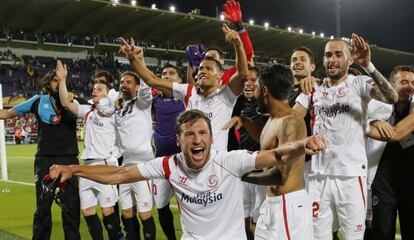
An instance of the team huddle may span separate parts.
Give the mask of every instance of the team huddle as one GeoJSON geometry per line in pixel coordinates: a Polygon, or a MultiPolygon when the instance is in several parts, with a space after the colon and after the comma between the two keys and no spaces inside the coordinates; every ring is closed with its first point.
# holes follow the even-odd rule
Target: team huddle
{"type": "Polygon", "coordinates": [[[235,66],[225,71],[221,49],[194,45],[187,47],[188,69],[186,78],[174,64],[164,66],[161,76],[154,75],[146,66],[143,49],[130,40],[121,39],[120,52],[130,63],[133,70],[124,72],[120,78],[119,92],[115,90],[113,77],[105,70],[95,73],[91,100],[87,103],[73,97],[66,87],[67,67],[58,59],[56,69],[44,77],[42,88],[47,94],[37,95],[7,111],[0,111],[1,119],[32,112],[38,119],[40,132],[35,164],[37,207],[33,224],[33,239],[49,239],[51,230],[50,208],[54,197],[46,198],[43,193],[45,176],[67,185],[61,197],[65,239],[79,239],[79,211],[84,215],[92,239],[103,239],[103,229],[95,207],[101,206],[104,226],[110,239],[141,239],[141,221],[144,239],[155,239],[156,231],[152,211],[154,203],[158,211],[160,224],[167,239],[177,239],[169,200],[174,196],[179,208],[183,239],[337,239],[336,231],[340,230],[344,239],[394,239],[396,215],[398,210],[402,237],[414,240],[414,207],[409,204],[414,195],[410,188],[410,154],[414,149],[414,115],[411,111],[414,105],[414,67],[396,66],[388,81],[373,65],[369,46],[362,37],[354,33],[351,42],[333,38],[326,43],[323,54],[324,80],[312,77],[315,66],[313,51],[303,45],[292,50],[290,67],[278,63],[255,68],[252,44],[242,22],[239,2],[229,0],[224,6],[225,16],[232,24],[232,28],[224,24],[222,30],[226,41],[234,48],[235,66]],[[84,121],[84,149],[80,158],[84,162],[79,166],[75,130],[77,117],[84,121]],[[350,67],[353,63],[360,66],[364,74],[350,67]],[[121,221],[118,214],[118,201],[121,209],[121,221]]]}

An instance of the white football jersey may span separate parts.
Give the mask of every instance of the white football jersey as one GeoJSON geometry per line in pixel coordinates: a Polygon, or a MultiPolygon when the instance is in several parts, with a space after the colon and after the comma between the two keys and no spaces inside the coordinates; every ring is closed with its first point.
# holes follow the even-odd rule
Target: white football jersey
{"type": "Polygon", "coordinates": [[[115,123],[119,141],[118,141],[125,164],[146,161],[154,158],[151,142],[153,132],[152,127],[152,119],[151,114],[152,98],[151,89],[142,80],[136,98],[123,102],[123,105],[121,109],[115,111],[115,123]]]}
{"type": "MultiPolygon", "coordinates": [[[[380,141],[371,138],[367,138],[366,144],[366,148],[368,161],[368,171],[367,178],[368,186],[369,190],[372,182],[373,182],[378,165],[380,159],[387,143],[388,142],[380,141]]],[[[393,105],[384,103],[374,99],[368,103],[368,124],[374,120],[380,120],[387,121],[392,114],[393,110],[393,105]]],[[[367,131],[369,128],[367,126],[367,131]]]]}
{"type": "Polygon", "coordinates": [[[368,103],[371,99],[370,92],[375,83],[370,77],[364,76],[348,76],[348,78],[337,86],[329,86],[326,78],[320,86],[316,86],[314,93],[307,95],[303,94],[299,95],[296,101],[311,112],[311,122],[313,134],[321,135],[326,139],[327,143],[326,149],[317,154],[312,157],[310,175],[311,176],[319,174],[323,175],[344,176],[366,176],[367,170],[367,157],[365,147],[365,143],[366,139],[365,130],[367,118],[367,109],[368,103]]]}
{"type": "Polygon", "coordinates": [[[222,127],[231,119],[231,115],[238,96],[235,95],[227,85],[222,88],[218,89],[213,93],[205,97],[199,95],[194,87],[189,84],[183,84],[173,83],[173,95],[181,100],[186,106],[187,110],[197,109],[205,113],[205,114],[211,121],[212,130],[214,142],[211,149],[227,151],[228,137],[228,130],[222,130],[222,127]]]}
{"type": "Polygon", "coordinates": [[[255,166],[256,153],[250,153],[244,150],[227,152],[221,151],[212,151],[211,156],[206,164],[201,170],[197,171],[189,169],[182,153],[177,154],[170,157],[161,157],[143,164],[138,165],[140,173],[147,179],[158,178],[164,178],[168,179],[173,188],[175,196],[180,207],[181,213],[182,239],[246,239],[244,227],[244,218],[241,177],[245,173],[254,170],[255,166]]]}
{"type": "Polygon", "coordinates": [[[92,105],[78,105],[78,117],[84,118],[84,149],[81,156],[81,159],[104,159],[115,158],[119,157],[119,152],[117,147],[115,143],[116,139],[115,130],[114,120],[113,116],[109,117],[99,115],[97,110],[92,110],[92,105]]]}

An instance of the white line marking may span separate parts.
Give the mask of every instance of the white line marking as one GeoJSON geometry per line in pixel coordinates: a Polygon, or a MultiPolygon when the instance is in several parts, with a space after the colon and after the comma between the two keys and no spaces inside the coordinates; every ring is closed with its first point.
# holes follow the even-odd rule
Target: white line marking
{"type": "Polygon", "coordinates": [[[9,183],[13,183],[23,185],[31,186],[35,186],[35,184],[33,183],[22,182],[18,181],[9,180],[3,181],[5,180],[0,180],[0,181],[9,183]]]}
{"type": "Polygon", "coordinates": [[[35,157],[21,156],[9,156],[6,158],[20,159],[34,159],[35,157]]]}
{"type": "MultiPolygon", "coordinates": [[[[0,180],[0,182],[4,182],[17,184],[31,186],[35,186],[35,184],[33,183],[22,182],[18,181],[9,180],[3,181],[5,180],[0,180]]],[[[170,207],[173,208],[178,209],[178,206],[175,204],[170,204],[170,207]]]]}

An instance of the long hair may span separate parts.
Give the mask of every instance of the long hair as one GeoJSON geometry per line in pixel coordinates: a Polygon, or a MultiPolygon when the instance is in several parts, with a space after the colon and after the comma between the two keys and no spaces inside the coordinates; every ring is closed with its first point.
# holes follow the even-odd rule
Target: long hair
{"type": "Polygon", "coordinates": [[[56,75],[56,74],[55,70],[52,70],[48,72],[39,80],[39,86],[41,91],[45,93],[50,93],[52,92],[50,86],[50,84],[53,79],[56,75]]]}

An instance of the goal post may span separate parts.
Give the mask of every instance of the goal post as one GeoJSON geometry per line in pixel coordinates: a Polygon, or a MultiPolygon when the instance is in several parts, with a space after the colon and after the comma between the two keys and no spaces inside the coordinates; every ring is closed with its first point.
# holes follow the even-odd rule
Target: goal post
{"type": "MultiPolygon", "coordinates": [[[[4,124],[4,120],[0,120],[0,149],[1,169],[1,176],[4,181],[8,180],[7,160],[6,157],[5,137],[5,131],[4,124]]],[[[2,86],[0,83],[0,109],[3,109],[3,99],[2,90],[2,86]]]]}

